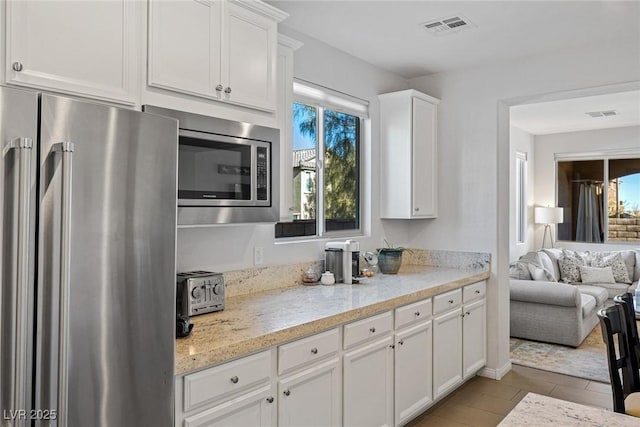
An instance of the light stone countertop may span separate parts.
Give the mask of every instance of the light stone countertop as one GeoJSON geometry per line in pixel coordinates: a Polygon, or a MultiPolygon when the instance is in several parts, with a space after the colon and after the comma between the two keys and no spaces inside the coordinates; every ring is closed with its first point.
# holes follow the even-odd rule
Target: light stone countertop
{"type": "Polygon", "coordinates": [[[540,426],[551,425],[567,427],[573,426],[588,427],[605,427],[640,426],[640,418],[625,415],[598,408],[583,405],[533,393],[528,393],[502,421],[498,427],[540,426]]]}
{"type": "Polygon", "coordinates": [[[371,278],[361,280],[361,284],[322,286],[297,286],[254,293],[227,298],[224,311],[191,317],[194,327],[191,337],[176,339],[176,375],[197,370],[294,340],[356,320],[376,314],[476,282],[487,279],[490,273],[488,267],[463,270],[459,269],[409,265],[403,266],[398,275],[379,274],[371,278]]]}

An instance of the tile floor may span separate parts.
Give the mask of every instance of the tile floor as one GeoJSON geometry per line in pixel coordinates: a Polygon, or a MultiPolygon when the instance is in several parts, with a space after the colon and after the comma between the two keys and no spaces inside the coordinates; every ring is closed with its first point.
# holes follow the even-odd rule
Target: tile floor
{"type": "Polygon", "coordinates": [[[531,392],[592,406],[612,409],[612,398],[609,384],[605,384],[555,373],[514,365],[512,370],[500,381],[479,377],[474,378],[411,422],[407,427],[468,426],[478,427],[485,426],[496,426],[527,393],[531,392]]]}

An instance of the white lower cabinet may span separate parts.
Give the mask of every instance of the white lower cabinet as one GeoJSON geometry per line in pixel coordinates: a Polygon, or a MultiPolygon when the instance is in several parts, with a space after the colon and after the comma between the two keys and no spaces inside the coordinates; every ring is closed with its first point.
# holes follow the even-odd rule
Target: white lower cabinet
{"type": "Polygon", "coordinates": [[[244,427],[248,426],[257,427],[267,427],[276,426],[276,416],[274,392],[272,386],[267,386],[240,396],[210,409],[184,419],[184,427],[244,427]]]}
{"type": "Polygon", "coordinates": [[[426,321],[414,326],[405,328],[396,332],[395,339],[395,425],[402,425],[421,412],[433,402],[432,385],[432,353],[433,349],[432,332],[432,321],[426,321]]]}
{"type": "Polygon", "coordinates": [[[465,379],[474,374],[486,364],[486,299],[482,299],[463,306],[463,376],[465,379]]]}
{"type": "Polygon", "coordinates": [[[434,399],[438,399],[446,394],[463,381],[473,375],[486,364],[486,282],[482,281],[448,293],[436,296],[434,306],[441,306],[441,314],[434,313],[433,326],[433,339],[434,399]]]}
{"type": "Polygon", "coordinates": [[[333,426],[339,426],[341,422],[342,397],[341,392],[341,372],[340,359],[336,357],[325,362],[296,374],[285,377],[278,382],[278,425],[282,427],[301,427],[316,426],[320,427],[333,426]]]}
{"type": "Polygon", "coordinates": [[[344,420],[344,426],[355,427],[392,426],[394,421],[393,408],[393,337],[388,335],[343,354],[344,420]]]}

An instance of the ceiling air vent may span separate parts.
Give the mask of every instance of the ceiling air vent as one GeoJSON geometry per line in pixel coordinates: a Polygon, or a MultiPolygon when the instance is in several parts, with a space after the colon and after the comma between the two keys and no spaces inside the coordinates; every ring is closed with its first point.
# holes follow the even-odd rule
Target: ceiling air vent
{"type": "Polygon", "coordinates": [[[601,117],[605,117],[614,116],[618,114],[616,110],[607,110],[603,111],[587,112],[586,114],[594,118],[601,117]]]}
{"type": "Polygon", "coordinates": [[[449,17],[430,21],[420,24],[423,28],[434,35],[439,36],[458,32],[464,29],[474,27],[475,25],[471,23],[468,19],[461,15],[457,15],[449,17]]]}

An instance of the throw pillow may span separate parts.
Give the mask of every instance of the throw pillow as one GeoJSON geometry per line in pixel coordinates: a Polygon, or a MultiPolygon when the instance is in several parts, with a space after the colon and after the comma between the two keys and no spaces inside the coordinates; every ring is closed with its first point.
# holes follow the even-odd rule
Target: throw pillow
{"type": "Polygon", "coordinates": [[[581,282],[581,279],[579,267],[587,265],[585,259],[576,252],[567,250],[563,250],[563,254],[558,260],[560,271],[561,281],[568,283],[574,283],[581,282]]]}
{"type": "MultiPolygon", "coordinates": [[[[536,273],[538,273],[537,269],[543,269],[544,279],[540,279],[540,280],[556,282],[558,280],[554,277],[553,273],[545,269],[543,265],[538,252],[532,251],[520,257],[519,261],[525,263],[529,267],[532,265],[536,267],[536,273]]],[[[531,268],[528,268],[530,274],[531,272],[531,268]]],[[[533,280],[537,280],[533,276],[532,276],[533,280]]],[[[537,277],[542,277],[538,275],[537,277]]]]}
{"type": "Polygon", "coordinates": [[[516,261],[509,264],[509,272],[510,278],[522,280],[532,280],[532,278],[528,268],[528,264],[520,261],[516,261]]]}
{"type": "Polygon", "coordinates": [[[528,264],[528,269],[531,276],[534,281],[555,281],[550,273],[546,269],[537,266],[533,264],[528,264]]]}
{"type": "Polygon", "coordinates": [[[579,267],[582,283],[615,283],[614,275],[611,267],[606,267],[602,268],[596,267],[581,266],[579,267]]]}
{"type": "Polygon", "coordinates": [[[606,256],[600,253],[595,253],[593,258],[592,265],[594,267],[611,267],[615,281],[619,283],[625,283],[629,284],[631,283],[626,266],[620,254],[616,253],[606,256]]]}

